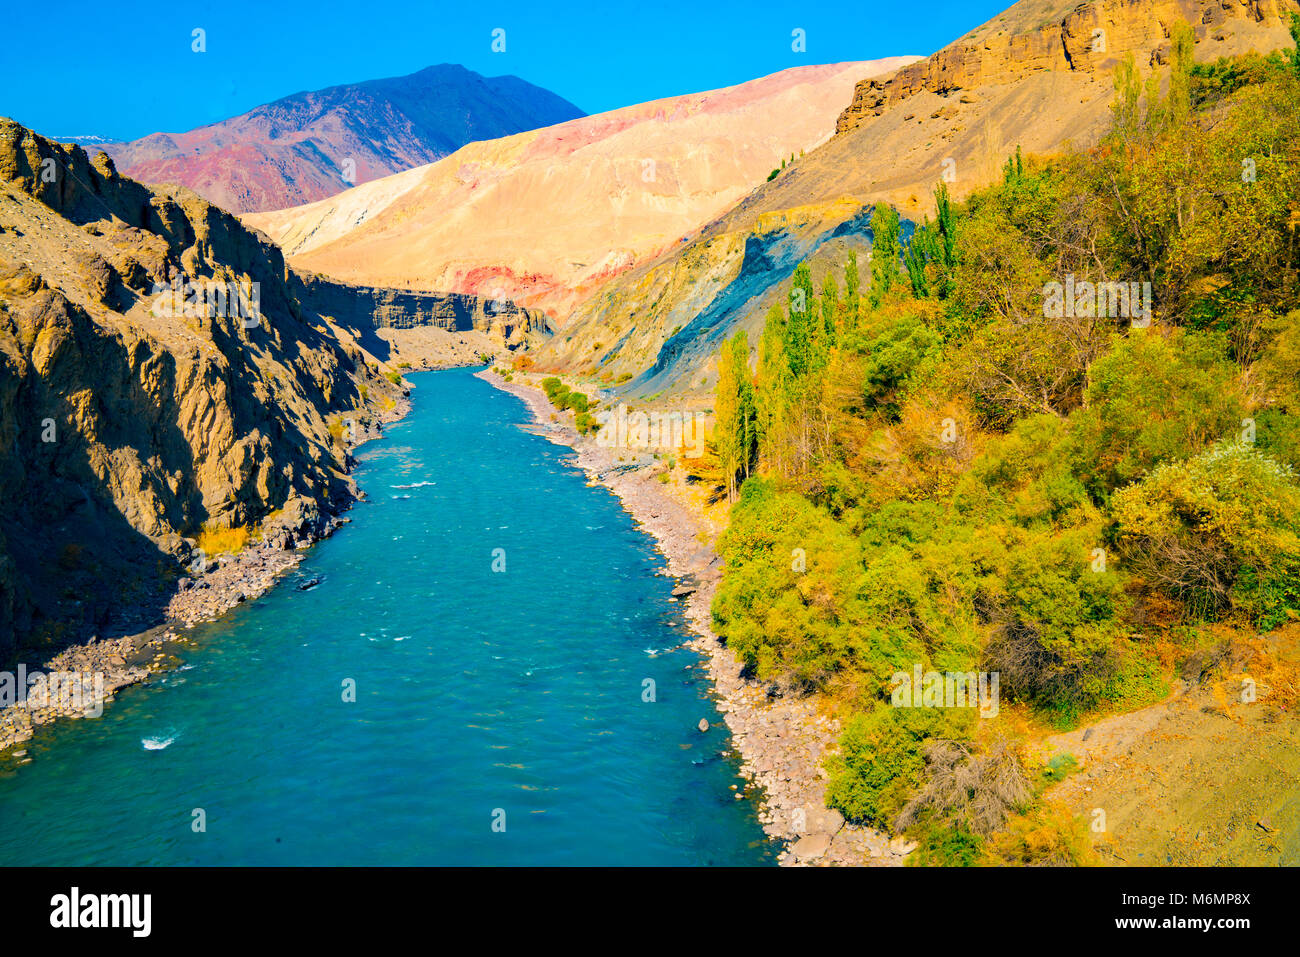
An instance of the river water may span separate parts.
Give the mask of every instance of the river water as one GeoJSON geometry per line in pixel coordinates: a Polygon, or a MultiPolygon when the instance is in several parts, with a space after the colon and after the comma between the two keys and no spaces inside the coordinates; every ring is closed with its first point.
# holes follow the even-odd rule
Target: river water
{"type": "Polygon", "coordinates": [[[527,431],[523,404],[462,370],[412,375],[415,408],[380,439],[360,448],[357,479],[370,498],[349,512],[353,522],[313,549],[304,563],[269,593],[192,632],[177,669],[118,694],[101,717],[49,725],[25,745],[33,762],[0,772],[0,864],[74,865],[774,864],[751,801],[734,799],[738,765],[722,725],[700,734],[699,719],[719,722],[697,654],[681,646],[688,635],[662,559],[608,490],[588,486],[567,450],[527,431]],[[294,584],[312,576],[322,583],[304,592],[294,584]]]}

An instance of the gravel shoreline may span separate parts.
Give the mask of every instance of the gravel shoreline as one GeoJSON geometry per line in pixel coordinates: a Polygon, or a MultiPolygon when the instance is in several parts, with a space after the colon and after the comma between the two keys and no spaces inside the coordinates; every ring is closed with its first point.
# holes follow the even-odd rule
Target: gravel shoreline
{"type": "MultiPolygon", "coordinates": [[[[613,492],[638,524],[652,535],[667,560],[669,573],[683,583],[675,590],[694,635],[690,645],[701,655],[714,686],[718,710],[722,712],[742,764],[742,773],[760,793],[760,818],[769,837],[785,845],[779,859],[782,865],[818,865],[887,866],[901,864],[914,845],[870,828],[846,823],[838,812],[825,807],[826,772],[821,768],[823,756],[835,749],[840,729],[837,722],[819,713],[815,698],[771,698],[766,687],[743,677],[740,661],[711,629],[711,605],[721,574],[720,558],[702,539],[713,540],[712,530],[656,481],[652,455],[602,447],[578,434],[570,414],[559,415],[536,385],[508,382],[489,369],[475,374],[493,386],[521,399],[533,415],[536,431],[552,442],[574,448],[578,464],[592,480],[613,492]]],[[[516,372],[515,380],[528,380],[516,372]]]]}

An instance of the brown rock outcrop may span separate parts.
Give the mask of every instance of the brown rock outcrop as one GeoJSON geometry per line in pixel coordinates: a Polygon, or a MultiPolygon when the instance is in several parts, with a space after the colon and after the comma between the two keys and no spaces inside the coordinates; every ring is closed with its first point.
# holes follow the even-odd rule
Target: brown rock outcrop
{"type": "Polygon", "coordinates": [[[1248,37],[1243,44],[1233,42],[1236,24],[1274,32],[1279,40],[1286,35],[1287,16],[1299,6],[1294,0],[1100,0],[1076,5],[1023,0],[1000,16],[931,56],[882,77],[864,79],[857,85],[853,100],[837,120],[837,134],[857,128],[866,118],[881,116],[888,108],[923,91],[941,95],[988,85],[1011,83],[1037,71],[1097,72],[1110,69],[1128,53],[1136,53],[1140,66],[1159,61],[1173,24],[1183,19],[1192,24],[1199,41],[1217,41],[1219,55],[1242,52],[1252,46],[1248,37]]]}
{"type": "Polygon", "coordinates": [[[354,328],[407,329],[428,326],[452,332],[478,331],[509,348],[538,342],[551,332],[545,316],[541,311],[526,309],[509,300],[494,300],[461,293],[424,292],[380,287],[351,285],[310,274],[303,274],[301,298],[311,309],[354,328]]]}

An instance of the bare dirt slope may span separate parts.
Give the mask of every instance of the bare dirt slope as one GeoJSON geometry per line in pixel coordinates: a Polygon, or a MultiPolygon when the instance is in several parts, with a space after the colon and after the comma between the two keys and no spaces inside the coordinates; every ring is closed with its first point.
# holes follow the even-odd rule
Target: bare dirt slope
{"type": "Polygon", "coordinates": [[[1094,144],[1110,122],[1114,66],[1130,52],[1144,72],[1159,67],[1167,57],[1172,24],[1185,19],[1194,26],[1198,61],[1254,49],[1263,52],[1291,45],[1285,21],[1297,0],[1101,0],[1080,4],[1025,0],[930,57],[861,81],[837,122],[836,136],[751,192],[685,243],[623,274],[577,305],[566,327],[537,354],[541,369],[632,378],[619,391],[641,398],[669,391],[706,398],[715,378],[714,361],[720,341],[744,327],[754,345],[769,304],[782,299],[796,263],[809,259],[816,283],[841,268],[848,248],[859,247],[861,260],[872,239],[869,224],[873,203],[888,201],[914,222],[933,212],[933,189],[943,181],[957,199],[1000,175],[1003,163],[1016,149],[1041,154],[1094,144]]]}
{"type": "Polygon", "coordinates": [[[788,158],[827,140],[858,79],[898,67],[912,57],[877,61],[798,68],[729,88],[650,102],[506,138],[471,144],[438,163],[361,186],[322,203],[244,218],[280,244],[295,265],[348,281],[416,289],[444,289],[513,299],[527,306],[543,308],[562,324],[571,307],[609,279],[681,243],[682,238],[725,211],[788,158]]]}
{"type": "Polygon", "coordinates": [[[1208,675],[1188,674],[1167,701],[1127,714],[1114,716],[1067,734],[1047,737],[1043,757],[1066,752],[1079,762],[1078,770],[1048,792],[1094,826],[1090,836],[1102,862],[1117,865],[1300,865],[1300,716],[1297,712],[1296,668],[1300,661],[1300,627],[1293,625],[1256,642],[1254,651],[1240,645],[1208,675]]]}

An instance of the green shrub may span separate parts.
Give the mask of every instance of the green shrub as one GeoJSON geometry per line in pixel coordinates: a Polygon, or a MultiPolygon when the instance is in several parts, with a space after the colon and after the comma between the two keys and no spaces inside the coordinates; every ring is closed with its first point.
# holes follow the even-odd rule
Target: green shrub
{"type": "Polygon", "coordinates": [[[866,346],[866,360],[864,370],[863,398],[868,407],[881,408],[892,420],[897,418],[901,395],[908,384],[938,354],[942,341],[939,333],[927,326],[916,315],[908,315],[875,336],[866,346]]]}
{"type": "Polygon", "coordinates": [[[823,686],[837,671],[859,660],[853,646],[865,640],[847,610],[855,601],[855,583],[861,572],[858,546],[846,529],[797,493],[779,492],[768,479],[751,479],[745,482],[720,546],[729,570],[713,599],[713,615],[716,627],[747,667],[761,679],[807,688],[823,686]]]}
{"type": "Polygon", "coordinates": [[[1207,333],[1174,333],[1166,336],[1153,329],[1136,331],[1115,343],[1111,352],[1092,363],[1085,407],[1074,412],[1071,424],[1077,439],[1073,455],[1076,472],[1092,494],[1104,500],[1112,490],[1142,477],[1159,464],[1188,457],[1216,441],[1238,434],[1243,414],[1235,367],[1226,358],[1226,343],[1220,335],[1207,333]]]}
{"type": "Polygon", "coordinates": [[[911,794],[921,783],[925,766],[923,745],[931,738],[954,736],[954,719],[969,718],[969,712],[958,709],[926,708],[896,708],[878,702],[870,710],[855,714],[848,722],[840,739],[840,753],[829,758],[826,765],[830,778],[826,795],[827,805],[837,809],[848,819],[889,830],[911,794]]]}
{"type": "Polygon", "coordinates": [[[984,651],[984,670],[1000,673],[1002,693],[1065,714],[1069,721],[1102,699],[1119,665],[1111,647],[1123,630],[1122,615],[1127,605],[1120,576],[1108,564],[1104,572],[1092,549],[1100,539],[1099,530],[1083,527],[1058,536],[1033,535],[1009,551],[1001,593],[989,596],[989,616],[995,629],[984,651]]]}
{"type": "Polygon", "coordinates": [[[943,822],[930,822],[918,828],[919,833],[913,835],[917,840],[917,848],[906,860],[907,866],[922,867],[969,867],[978,865],[983,853],[984,841],[960,826],[953,826],[943,822]]]}
{"type": "Polygon", "coordinates": [[[1191,603],[1193,608],[1214,614],[1234,606],[1262,627],[1274,627],[1300,608],[1300,491],[1294,471],[1243,442],[1226,442],[1189,461],[1167,464],[1116,494],[1113,509],[1125,558],[1144,579],[1191,603]]]}

